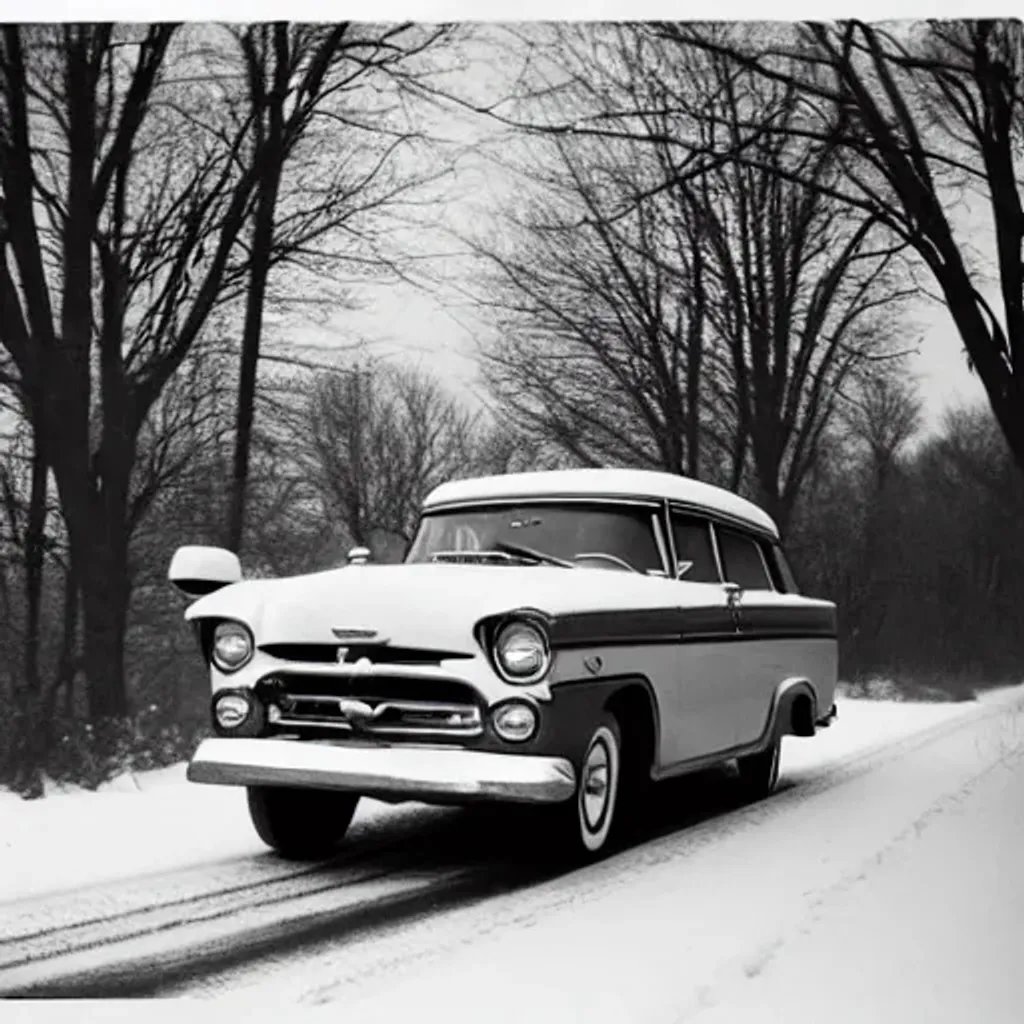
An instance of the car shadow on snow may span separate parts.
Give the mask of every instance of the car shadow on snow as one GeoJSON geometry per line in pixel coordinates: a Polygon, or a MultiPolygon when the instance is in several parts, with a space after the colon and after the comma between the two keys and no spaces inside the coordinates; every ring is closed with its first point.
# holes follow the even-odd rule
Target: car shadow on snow
{"type": "MultiPolygon", "coordinates": [[[[408,852],[412,862],[425,869],[478,865],[519,877],[522,883],[553,877],[580,866],[576,862],[559,859],[549,847],[548,823],[543,812],[507,805],[481,805],[448,811],[444,818],[433,819],[422,833],[408,832],[408,852]]],[[[735,767],[718,767],[654,784],[639,805],[630,807],[629,831],[615,844],[614,850],[630,849],[687,830],[715,818],[751,805],[742,796],[735,767]]],[[[783,778],[776,789],[779,794],[797,783],[783,778]]]]}

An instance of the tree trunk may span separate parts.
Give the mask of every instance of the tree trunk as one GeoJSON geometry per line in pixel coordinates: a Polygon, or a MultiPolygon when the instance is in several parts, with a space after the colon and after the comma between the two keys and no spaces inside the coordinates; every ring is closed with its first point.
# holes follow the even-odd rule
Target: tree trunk
{"type": "Polygon", "coordinates": [[[134,439],[110,428],[116,414],[112,408],[107,412],[111,417],[106,426],[108,438],[96,458],[85,507],[78,504],[65,504],[71,540],[71,556],[83,602],[82,626],[83,658],[90,719],[99,720],[125,716],[129,710],[124,663],[124,646],[131,589],[128,554],[130,536],[128,527],[129,487],[133,459],[134,439]]]}
{"type": "MultiPolygon", "coordinates": [[[[270,93],[264,93],[262,84],[252,98],[261,127],[264,109],[268,119],[266,136],[263,142],[265,163],[256,188],[257,200],[250,263],[250,274],[241,351],[235,446],[226,540],[230,549],[240,552],[244,535],[246,495],[266,289],[274,243],[275,216],[285,155],[284,104],[289,85],[290,50],[288,23],[279,22],[272,25],[273,45],[273,78],[270,93]]],[[[265,69],[250,68],[251,81],[260,82],[265,69]]]]}
{"type": "Polygon", "coordinates": [[[36,429],[32,461],[28,517],[24,539],[26,618],[23,652],[23,684],[17,705],[20,712],[21,752],[16,788],[25,798],[36,799],[43,795],[42,771],[48,745],[49,727],[47,710],[41,683],[39,661],[41,607],[42,603],[47,482],[48,472],[40,430],[36,429]]]}
{"type": "Polygon", "coordinates": [[[74,690],[74,680],[76,673],[78,623],[79,619],[79,589],[78,578],[73,568],[69,567],[65,577],[64,586],[61,645],[51,692],[51,716],[56,704],[57,695],[63,690],[65,714],[69,718],[73,710],[74,690]]]}
{"type": "Polygon", "coordinates": [[[235,551],[240,551],[244,535],[245,506],[258,368],[262,332],[265,297],[274,233],[274,221],[281,167],[277,165],[268,172],[260,186],[251,256],[250,276],[241,351],[235,446],[226,541],[226,546],[235,551]]]}
{"type": "Polygon", "coordinates": [[[88,568],[82,579],[82,592],[84,600],[83,631],[84,665],[88,688],[88,707],[90,719],[95,720],[124,717],[129,711],[124,660],[124,649],[130,593],[127,559],[127,542],[125,536],[112,536],[104,530],[105,536],[97,536],[87,562],[88,568]]]}
{"type": "Polygon", "coordinates": [[[48,467],[43,448],[42,431],[35,424],[28,515],[25,536],[24,559],[25,569],[26,625],[23,654],[25,683],[30,694],[38,694],[40,687],[39,654],[39,638],[42,595],[48,467]]]}

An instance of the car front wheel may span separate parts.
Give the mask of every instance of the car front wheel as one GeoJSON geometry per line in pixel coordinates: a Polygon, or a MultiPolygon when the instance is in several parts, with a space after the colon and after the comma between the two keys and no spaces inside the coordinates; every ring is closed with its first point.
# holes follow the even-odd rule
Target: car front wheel
{"type": "Polygon", "coordinates": [[[298,860],[315,860],[330,856],[344,836],[354,815],[359,799],[358,794],[280,787],[248,786],[248,807],[253,826],[261,839],[284,858],[298,860]]]}
{"type": "Polygon", "coordinates": [[[620,786],[622,755],[621,732],[613,715],[603,714],[595,727],[580,763],[579,780],[575,797],[555,810],[557,817],[555,833],[558,839],[558,852],[572,860],[593,860],[607,850],[614,826],[620,786]]]}

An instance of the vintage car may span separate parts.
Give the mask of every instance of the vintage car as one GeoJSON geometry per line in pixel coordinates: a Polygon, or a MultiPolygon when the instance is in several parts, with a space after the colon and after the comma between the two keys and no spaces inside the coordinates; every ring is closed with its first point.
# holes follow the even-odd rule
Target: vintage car
{"type": "Polygon", "coordinates": [[[512,474],[444,483],[429,494],[403,564],[371,564],[364,548],[350,553],[348,566],[292,578],[242,580],[238,557],[223,549],[191,546],[176,551],[168,576],[193,601],[187,609],[211,676],[213,736],[201,742],[187,770],[193,782],[245,786],[253,825],[264,842],[288,858],[323,858],[340,842],[362,794],[383,800],[457,804],[485,801],[540,805],[535,812],[551,818],[544,840],[587,859],[602,853],[651,782],[736,760],[736,784],[752,799],[768,795],[777,784],[782,736],[811,736],[834,717],[837,653],[835,605],[799,594],[771,517],[734,493],[680,476],[641,470],[585,469],[512,474]]]}

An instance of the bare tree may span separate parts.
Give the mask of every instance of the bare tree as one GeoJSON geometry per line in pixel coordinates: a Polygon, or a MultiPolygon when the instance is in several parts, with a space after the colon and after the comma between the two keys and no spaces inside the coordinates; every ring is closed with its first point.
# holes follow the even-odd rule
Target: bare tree
{"type": "Polygon", "coordinates": [[[254,135],[254,147],[265,154],[256,183],[240,358],[235,442],[226,544],[239,550],[244,528],[246,487],[268,280],[273,266],[284,262],[306,266],[320,254],[318,243],[345,228],[349,264],[372,256],[360,236],[360,223],[375,217],[379,222],[392,204],[439,173],[430,169],[396,172],[397,161],[418,137],[417,131],[397,118],[396,78],[420,56],[445,40],[449,30],[405,23],[379,26],[346,22],[331,26],[279,23],[252,25],[236,32],[245,72],[245,113],[254,135]],[[385,102],[366,102],[370,93],[386,95],[385,102]]]}
{"type": "Polygon", "coordinates": [[[897,458],[904,447],[922,428],[922,404],[913,379],[891,372],[863,375],[855,394],[848,395],[847,423],[851,434],[865,446],[877,492],[882,490],[897,458]]]}
{"type": "Polygon", "coordinates": [[[681,192],[635,208],[629,216],[610,221],[601,200],[609,175],[619,188],[629,188],[627,163],[592,162],[593,150],[583,155],[559,144],[556,148],[555,201],[539,199],[525,216],[517,217],[494,243],[477,243],[477,250],[491,267],[490,285],[482,301],[491,310],[500,334],[484,353],[484,374],[503,410],[533,436],[555,443],[581,464],[627,463],[698,475],[709,471],[701,462],[700,426],[705,380],[703,245],[693,243],[698,231],[691,205],[681,192]],[[588,174],[587,167],[601,166],[601,183],[588,174]]]}
{"type": "Polygon", "coordinates": [[[899,249],[880,238],[877,219],[854,214],[826,192],[842,174],[833,147],[782,130],[751,136],[748,122],[795,127],[800,114],[793,91],[694,50],[673,63],[673,49],[662,46],[658,79],[630,59],[646,30],[618,28],[618,50],[603,58],[615,69],[634,67],[633,80],[616,78],[614,102],[633,112],[628,137],[591,127],[573,138],[547,143],[559,168],[552,187],[519,233],[486,250],[501,274],[492,304],[499,310],[501,337],[486,355],[487,374],[497,394],[518,417],[586,463],[622,461],[713,478],[727,486],[754,491],[784,529],[846,382],[860,365],[889,354],[896,305],[911,292],[898,286],[893,268],[899,249]],[[683,132],[704,152],[744,150],[744,161],[727,160],[694,176],[680,174],[675,132],[683,132]],[[677,117],[681,102],[696,114],[677,117]]]}
{"type": "Polygon", "coordinates": [[[1024,137],[1024,29],[1019,21],[922,22],[905,31],[857,22],[799,25],[792,34],[766,26],[729,37],[703,26],[661,25],[652,29],[685,48],[699,46],[790,88],[800,97],[803,115],[799,124],[776,128],[836,145],[843,167],[842,179],[827,186],[829,193],[878,220],[919,254],[938,286],[1017,463],[1024,468],[1024,208],[1020,162],[1024,137]],[[989,205],[1002,309],[995,311],[983,296],[982,277],[970,255],[973,239],[956,230],[951,199],[965,191],[989,205]]]}
{"type": "Polygon", "coordinates": [[[437,484],[471,471],[469,460],[475,418],[423,371],[400,368],[372,359],[353,369],[321,377],[309,401],[307,427],[309,437],[304,455],[309,479],[314,482],[324,518],[341,526],[350,542],[375,549],[375,554],[394,560],[401,553],[397,549],[410,539],[423,497],[437,484]]]}
{"type": "Polygon", "coordinates": [[[857,468],[846,472],[859,481],[857,498],[849,503],[845,515],[854,521],[853,557],[850,567],[856,585],[850,586],[843,612],[850,626],[851,652],[861,666],[877,667],[886,661],[881,641],[892,603],[898,556],[896,547],[905,511],[897,506],[896,498],[900,488],[901,456],[921,427],[921,401],[913,379],[898,372],[898,367],[887,367],[883,373],[863,374],[849,401],[846,420],[853,439],[864,451],[857,468]]]}
{"type": "Polygon", "coordinates": [[[891,356],[900,302],[913,294],[913,288],[901,285],[896,271],[899,246],[887,243],[875,217],[854,214],[827,193],[842,175],[833,146],[805,141],[795,130],[800,115],[793,90],[759,80],[715,56],[711,60],[721,116],[704,118],[700,129],[709,147],[724,134],[726,144],[739,144],[745,121],[770,122],[776,130],[747,144],[742,158],[701,179],[701,208],[712,253],[708,271],[714,282],[707,314],[730,352],[741,443],[749,447],[758,497],[784,530],[803,482],[816,457],[820,440],[852,375],[870,362],[891,356]]]}
{"type": "Polygon", "coordinates": [[[212,28],[153,25],[143,29],[99,24],[79,26],[5,27],[0,48],[0,158],[7,232],[0,258],[2,342],[13,361],[39,449],[53,473],[68,531],[72,564],[83,593],[84,661],[91,713],[98,718],[124,715],[128,705],[122,659],[131,585],[128,558],[133,511],[132,481],[140,434],[158,400],[204,332],[212,313],[244,284],[245,258],[237,249],[267,152],[245,124],[228,117],[208,130],[195,130],[219,85],[209,71],[212,28]],[[173,81],[169,66],[195,71],[173,81]]]}

